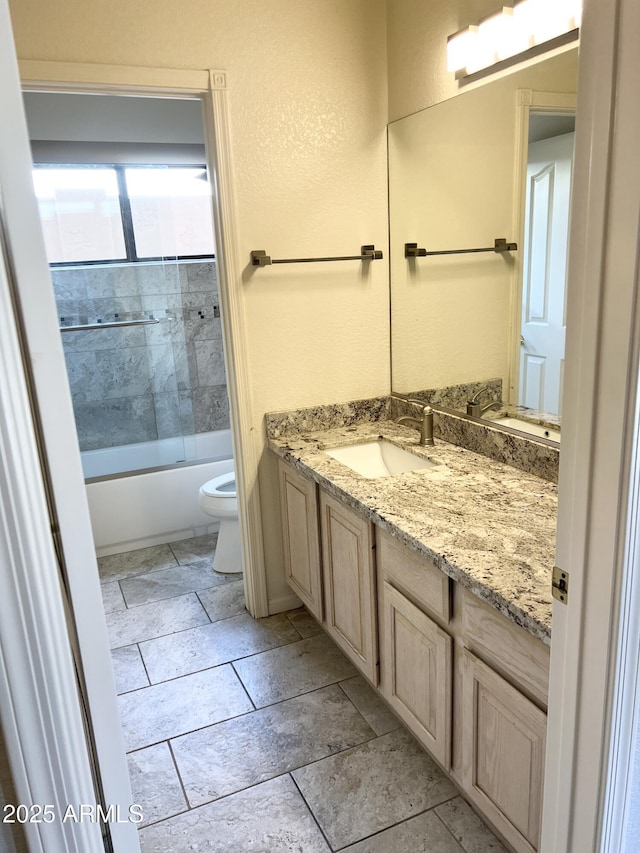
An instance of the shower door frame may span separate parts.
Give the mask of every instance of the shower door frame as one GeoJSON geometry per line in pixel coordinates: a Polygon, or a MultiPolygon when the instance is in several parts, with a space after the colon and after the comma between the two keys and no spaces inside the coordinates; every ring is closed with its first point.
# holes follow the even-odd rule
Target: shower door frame
{"type": "Polygon", "coordinates": [[[87,94],[198,98],[202,104],[207,163],[213,189],[213,207],[223,338],[227,375],[244,567],[244,589],[247,609],[255,619],[269,615],[258,480],[258,467],[261,450],[253,422],[247,353],[245,311],[242,289],[242,264],[238,250],[232,145],[229,129],[227,75],[223,69],[176,69],[28,60],[19,60],[22,89],[26,91],[83,93],[87,94]]]}

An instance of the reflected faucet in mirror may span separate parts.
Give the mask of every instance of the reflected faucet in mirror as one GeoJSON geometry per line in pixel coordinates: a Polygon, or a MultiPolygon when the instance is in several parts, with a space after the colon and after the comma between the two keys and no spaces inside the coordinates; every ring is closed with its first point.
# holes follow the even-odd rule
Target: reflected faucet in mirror
{"type": "Polygon", "coordinates": [[[480,401],[481,396],[489,392],[489,386],[485,385],[478,390],[471,399],[467,400],[466,409],[467,415],[480,418],[487,412],[493,410],[500,410],[504,405],[501,400],[493,400],[483,405],[480,401]]]}

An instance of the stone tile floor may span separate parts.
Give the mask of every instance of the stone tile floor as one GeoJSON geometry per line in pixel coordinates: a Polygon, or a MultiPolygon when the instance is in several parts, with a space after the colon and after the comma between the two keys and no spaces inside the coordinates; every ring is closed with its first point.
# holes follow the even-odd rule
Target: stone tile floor
{"type": "Polygon", "coordinates": [[[341,652],[303,608],[256,621],[245,611],[241,576],[214,574],[211,564],[216,534],[98,559],[134,800],[142,805],[145,818],[140,834],[142,853],[180,853],[190,851],[225,853],[326,853],[339,850],[354,853],[494,853],[505,850],[341,652]]]}

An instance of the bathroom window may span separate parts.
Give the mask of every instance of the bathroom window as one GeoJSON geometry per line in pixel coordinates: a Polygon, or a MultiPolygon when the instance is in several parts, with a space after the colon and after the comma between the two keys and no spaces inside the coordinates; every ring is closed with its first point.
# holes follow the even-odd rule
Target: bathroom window
{"type": "Polygon", "coordinates": [[[58,166],[38,164],[34,170],[34,182],[49,263],[53,265],[141,261],[212,257],[215,253],[210,187],[205,166],[144,165],[128,166],[121,164],[80,166],[70,165],[58,166]]]}
{"type": "Polygon", "coordinates": [[[59,263],[83,261],[127,260],[124,231],[116,169],[103,167],[35,168],[34,173],[34,183],[39,206],[47,254],[50,263],[59,263]]]}
{"type": "Polygon", "coordinates": [[[133,234],[138,259],[146,259],[169,256],[181,258],[213,255],[214,250],[211,196],[205,168],[159,167],[131,167],[125,169],[126,184],[131,212],[133,234]]]}

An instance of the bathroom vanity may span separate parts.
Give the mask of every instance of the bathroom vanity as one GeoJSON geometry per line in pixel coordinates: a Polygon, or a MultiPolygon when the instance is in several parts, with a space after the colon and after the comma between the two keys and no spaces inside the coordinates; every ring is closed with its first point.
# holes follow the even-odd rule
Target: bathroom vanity
{"type": "Polygon", "coordinates": [[[517,852],[538,850],[541,822],[551,621],[551,575],[555,544],[556,485],[437,438],[435,447],[418,447],[416,432],[386,419],[384,411],[371,420],[308,426],[302,433],[268,426],[270,448],[277,453],[286,574],[291,588],[471,802],[517,852]],[[329,447],[354,446],[382,439],[433,464],[429,468],[374,478],[363,476],[325,452],[329,447]]]}

